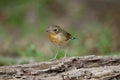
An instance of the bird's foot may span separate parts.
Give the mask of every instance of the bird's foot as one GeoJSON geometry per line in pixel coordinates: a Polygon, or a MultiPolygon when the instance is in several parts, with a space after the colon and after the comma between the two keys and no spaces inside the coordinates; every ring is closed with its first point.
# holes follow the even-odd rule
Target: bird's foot
{"type": "Polygon", "coordinates": [[[64,60],[68,58],[66,57],[65,55],[62,59],[64,60]]]}
{"type": "Polygon", "coordinates": [[[52,59],[50,59],[50,61],[54,61],[58,59],[54,58],[52,59]]]}

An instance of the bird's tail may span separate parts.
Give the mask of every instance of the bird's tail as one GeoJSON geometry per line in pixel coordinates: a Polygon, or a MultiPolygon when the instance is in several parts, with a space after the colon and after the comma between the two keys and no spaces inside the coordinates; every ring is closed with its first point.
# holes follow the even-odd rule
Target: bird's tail
{"type": "Polygon", "coordinates": [[[76,37],[72,37],[72,40],[78,39],[76,37]]]}

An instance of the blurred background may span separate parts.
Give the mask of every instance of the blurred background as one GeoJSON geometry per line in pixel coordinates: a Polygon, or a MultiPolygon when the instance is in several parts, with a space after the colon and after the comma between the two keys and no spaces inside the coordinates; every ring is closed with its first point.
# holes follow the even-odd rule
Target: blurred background
{"type": "MultiPolygon", "coordinates": [[[[62,28],[71,33],[71,34],[77,38],[76,40],[72,41],[72,42],[69,48],[68,55],[66,56],[72,56],[95,55],[118,55],[119,57],[120,51],[120,0],[0,0],[0,66],[5,65],[30,63],[44,61],[51,59],[54,57],[56,51],[56,47],[52,45],[48,39],[48,33],[46,33],[46,30],[49,25],[54,24],[60,25],[62,28]]],[[[58,56],[58,58],[62,58],[64,54],[64,50],[63,49],[58,56]]]]}

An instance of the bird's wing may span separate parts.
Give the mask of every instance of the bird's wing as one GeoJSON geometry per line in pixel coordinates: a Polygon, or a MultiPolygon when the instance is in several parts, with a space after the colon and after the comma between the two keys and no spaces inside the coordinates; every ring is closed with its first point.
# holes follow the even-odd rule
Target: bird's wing
{"type": "Polygon", "coordinates": [[[65,41],[67,41],[71,39],[72,39],[72,37],[70,33],[66,32],[65,31],[66,36],[65,34],[65,41]]]}

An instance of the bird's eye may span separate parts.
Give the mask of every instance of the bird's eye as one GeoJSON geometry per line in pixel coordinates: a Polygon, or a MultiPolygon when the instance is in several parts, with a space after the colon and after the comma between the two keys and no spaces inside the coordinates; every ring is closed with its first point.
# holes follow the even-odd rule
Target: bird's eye
{"type": "Polygon", "coordinates": [[[57,29],[54,29],[54,31],[57,31],[57,29]]]}

